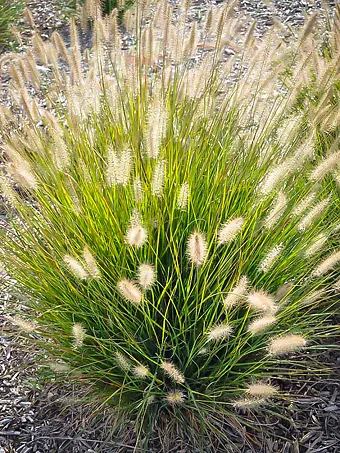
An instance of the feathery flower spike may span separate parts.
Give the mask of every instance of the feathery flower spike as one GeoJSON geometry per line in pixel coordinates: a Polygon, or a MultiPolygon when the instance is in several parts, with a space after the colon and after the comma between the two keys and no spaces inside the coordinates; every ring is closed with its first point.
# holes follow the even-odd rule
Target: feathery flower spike
{"type": "Polygon", "coordinates": [[[208,331],[207,336],[207,340],[208,342],[213,341],[217,341],[222,340],[229,337],[232,332],[232,327],[226,324],[219,324],[214,326],[208,331]]]}
{"type": "Polygon", "coordinates": [[[334,290],[338,292],[340,291],[340,279],[339,279],[334,283],[333,288],[334,290]]]}
{"type": "Polygon", "coordinates": [[[83,258],[86,264],[86,266],[87,270],[92,278],[99,278],[101,274],[100,273],[98,266],[95,259],[91,253],[88,247],[86,246],[83,251],[83,258]]]}
{"type": "Polygon", "coordinates": [[[19,201],[19,199],[16,192],[13,188],[11,184],[9,179],[4,175],[0,173],[0,187],[1,191],[6,199],[11,205],[15,207],[19,201]]]}
{"type": "Polygon", "coordinates": [[[162,141],[165,137],[167,128],[168,116],[164,103],[159,96],[152,102],[148,115],[145,133],[146,141],[146,146],[147,156],[150,158],[157,158],[159,153],[162,141]]]}
{"type": "Polygon", "coordinates": [[[166,361],[162,361],[161,366],[162,368],[169,377],[175,382],[182,384],[186,381],[184,377],[173,363],[166,361]]]}
{"type": "Polygon", "coordinates": [[[315,168],[314,169],[311,174],[311,179],[315,181],[322,179],[326,174],[334,170],[339,163],[340,161],[340,151],[339,151],[332,154],[324,160],[315,168]]]}
{"type": "Polygon", "coordinates": [[[127,149],[120,154],[119,154],[110,148],[108,151],[108,155],[107,160],[108,160],[106,172],[106,179],[109,186],[116,185],[120,185],[127,186],[129,180],[133,162],[131,150],[127,149]]]}
{"type": "Polygon", "coordinates": [[[276,202],[271,211],[266,218],[264,222],[265,229],[269,229],[274,227],[282,216],[287,205],[287,199],[284,193],[282,191],[278,193],[278,194],[276,202]]]}
{"type": "Polygon", "coordinates": [[[247,394],[252,396],[253,397],[267,398],[272,396],[277,393],[277,388],[269,384],[259,383],[252,383],[254,384],[250,384],[246,390],[247,394]]]}
{"type": "Polygon", "coordinates": [[[155,282],[155,270],[153,266],[149,264],[141,264],[138,269],[139,282],[140,286],[144,289],[150,289],[155,282]]]}
{"type": "Polygon", "coordinates": [[[247,300],[250,307],[256,310],[262,311],[265,312],[275,312],[277,308],[272,297],[262,291],[255,291],[247,295],[247,300]]]}
{"type": "Polygon", "coordinates": [[[273,355],[279,355],[284,354],[298,350],[306,346],[307,342],[302,336],[293,334],[289,334],[284,336],[272,339],[270,342],[268,349],[269,353],[273,355]]]}
{"type": "Polygon", "coordinates": [[[247,410],[245,409],[254,409],[258,408],[266,403],[268,401],[264,398],[261,398],[257,399],[242,399],[235,401],[233,405],[234,405],[235,408],[247,410]]]}
{"type": "Polygon", "coordinates": [[[292,214],[295,216],[299,216],[305,212],[312,204],[316,198],[316,194],[314,191],[301,200],[300,203],[296,205],[296,207],[292,210],[292,214]]]}
{"type": "Polygon", "coordinates": [[[117,283],[117,287],[122,296],[127,300],[137,305],[140,305],[142,300],[142,294],[138,286],[131,281],[127,279],[123,278],[117,283]]]}
{"type": "Polygon", "coordinates": [[[29,321],[17,316],[13,317],[10,317],[9,320],[15,325],[21,329],[19,330],[21,330],[27,333],[32,333],[35,329],[34,325],[29,321]]]}
{"type": "Polygon", "coordinates": [[[250,323],[248,327],[248,331],[253,334],[253,335],[263,331],[276,322],[276,318],[273,316],[265,316],[260,318],[256,319],[250,323]]]}
{"type": "Polygon", "coordinates": [[[236,304],[241,300],[244,299],[248,291],[249,282],[247,277],[246,276],[242,276],[237,284],[228,295],[224,298],[223,303],[225,308],[233,307],[236,304]]]}
{"type": "Polygon", "coordinates": [[[126,241],[128,245],[133,246],[138,248],[142,246],[146,243],[148,236],[147,231],[143,226],[139,224],[140,225],[130,226],[128,229],[126,235],[126,241]]]}
{"type": "Polygon", "coordinates": [[[312,275],[316,277],[320,277],[328,272],[333,269],[335,265],[337,265],[340,261],[340,251],[336,251],[338,252],[335,252],[330,255],[316,267],[312,273],[312,275]]]}
{"type": "Polygon", "coordinates": [[[166,396],[165,399],[171,406],[180,405],[184,403],[185,399],[185,395],[183,392],[176,390],[174,391],[169,391],[166,396]]]}
{"type": "Polygon", "coordinates": [[[8,167],[9,172],[12,173],[14,179],[20,184],[24,187],[28,189],[37,189],[38,183],[29,163],[22,159],[21,159],[16,162],[10,164],[8,167]]]}
{"type": "Polygon", "coordinates": [[[88,272],[84,269],[83,265],[75,258],[70,255],[66,255],[64,258],[64,261],[73,275],[78,278],[83,280],[88,278],[89,276],[88,272]]]}
{"type": "Polygon", "coordinates": [[[177,205],[178,209],[182,210],[186,210],[188,204],[189,192],[189,184],[186,182],[181,185],[177,201],[177,205]]]}
{"type": "Polygon", "coordinates": [[[314,206],[302,219],[299,223],[298,226],[298,230],[302,232],[309,228],[313,222],[317,220],[328,207],[330,201],[330,197],[327,197],[327,198],[321,201],[314,206]]]}
{"type": "Polygon", "coordinates": [[[325,297],[326,292],[325,289],[318,289],[308,294],[303,300],[303,305],[311,305],[325,297]]]}
{"type": "Polygon", "coordinates": [[[139,378],[144,378],[148,376],[149,372],[148,368],[146,366],[142,365],[137,365],[139,366],[135,366],[132,370],[133,375],[139,378]]]}
{"type": "Polygon", "coordinates": [[[136,177],[133,183],[134,195],[134,196],[136,203],[138,203],[142,200],[143,194],[142,185],[141,181],[139,177],[136,177]]]}
{"type": "Polygon", "coordinates": [[[75,323],[72,327],[73,344],[73,348],[76,349],[82,346],[85,338],[86,332],[83,326],[79,323],[75,323]]]}
{"type": "Polygon", "coordinates": [[[244,219],[242,217],[238,217],[222,225],[222,226],[218,233],[218,243],[220,244],[224,244],[229,242],[233,240],[237,235],[240,231],[244,223],[244,219]]]}
{"type": "Polygon", "coordinates": [[[283,244],[282,243],[275,246],[267,253],[267,254],[262,261],[259,266],[260,271],[265,273],[269,271],[272,267],[274,263],[278,258],[283,248],[283,244]]]}
{"type": "Polygon", "coordinates": [[[157,164],[154,170],[152,181],[152,193],[154,196],[161,197],[163,194],[164,183],[165,173],[166,164],[164,160],[160,160],[157,164]]]}
{"type": "Polygon", "coordinates": [[[295,158],[290,158],[284,162],[279,165],[268,174],[265,178],[261,184],[259,189],[262,195],[267,196],[276,189],[278,185],[283,184],[286,178],[295,168],[294,164],[296,160],[295,158]]]}
{"type": "Polygon", "coordinates": [[[123,370],[125,371],[129,371],[131,368],[131,364],[127,357],[121,353],[117,351],[116,351],[114,355],[116,360],[117,365],[123,370]]]}
{"type": "Polygon", "coordinates": [[[207,245],[206,240],[203,234],[196,231],[191,234],[188,241],[187,254],[189,258],[190,262],[198,266],[202,265],[206,258],[207,254],[207,245]]]}
{"type": "Polygon", "coordinates": [[[317,237],[315,242],[306,250],[305,255],[306,257],[310,257],[316,253],[321,250],[326,243],[328,238],[326,237],[328,236],[323,233],[320,233],[317,237]]]}

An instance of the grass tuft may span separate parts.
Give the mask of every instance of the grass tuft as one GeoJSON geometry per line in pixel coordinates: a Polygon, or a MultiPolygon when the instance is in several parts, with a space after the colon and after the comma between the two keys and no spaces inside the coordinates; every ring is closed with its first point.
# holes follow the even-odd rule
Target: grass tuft
{"type": "MultiPolygon", "coordinates": [[[[2,262],[25,295],[35,329],[32,338],[48,352],[47,365],[58,359],[50,374],[65,369],[69,378],[90,385],[92,398],[115,407],[118,425],[133,423],[138,444],[147,451],[149,434],[161,425],[175,437],[178,429],[204,452],[211,433],[225,440],[220,421],[239,427],[243,412],[268,410],[280,412],[280,403],[291,397],[280,392],[280,382],[294,376],[303,379],[309,367],[315,373],[323,369],[310,358],[314,349],[335,347],[331,340],[340,333],[331,318],[338,309],[339,261],[339,188],[336,184],[339,122],[331,113],[338,106],[332,96],[324,97],[325,91],[339,83],[334,61],[338,61],[340,37],[336,27],[329,40],[334,55],[323,53],[315,15],[288,45],[275,24],[264,38],[257,38],[252,25],[245,35],[246,19],[235,15],[232,5],[215,6],[199,24],[188,21],[188,1],[175,11],[166,0],[150,6],[147,1],[128,11],[123,19],[131,44],[124,46],[114,15],[94,20],[92,48],[82,50],[75,21],[70,24],[71,45],[69,49],[57,33],[45,42],[36,36],[33,48],[13,59],[12,97],[22,113],[17,118],[2,109],[1,123],[10,130],[3,148],[8,162],[0,183],[9,208],[10,230],[2,232],[2,262]],[[32,92],[44,96],[46,108],[39,107],[32,92]],[[301,97],[307,91],[312,94],[301,106],[301,97]],[[231,44],[236,55],[230,57],[231,44]],[[323,74],[325,85],[318,83],[323,74]]],[[[15,323],[28,333],[27,320],[15,323]]]]}

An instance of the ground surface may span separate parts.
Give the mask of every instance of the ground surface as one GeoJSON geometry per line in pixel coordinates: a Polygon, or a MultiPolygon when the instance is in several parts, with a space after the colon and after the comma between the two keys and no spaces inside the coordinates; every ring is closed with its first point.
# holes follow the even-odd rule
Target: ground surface
{"type": "MultiPolygon", "coordinates": [[[[10,328],[5,322],[5,316],[9,314],[11,303],[7,294],[1,294],[0,299],[0,324],[4,325],[0,338],[0,453],[90,453],[102,451],[106,453],[133,452],[133,436],[127,437],[123,443],[109,437],[111,415],[106,413],[101,421],[91,419],[91,411],[83,405],[79,405],[65,408],[65,403],[79,399],[80,391],[69,386],[36,384],[39,373],[36,368],[37,354],[23,341],[14,336],[8,336],[10,328]]],[[[295,405],[282,407],[282,418],[250,415],[250,420],[257,426],[266,426],[266,437],[256,434],[250,428],[248,438],[256,441],[247,445],[235,435],[233,439],[235,446],[231,449],[217,449],[216,453],[222,452],[259,453],[340,453],[340,348],[322,357],[332,370],[322,381],[311,375],[307,383],[289,383],[286,390],[298,396],[295,405]]],[[[273,8],[269,9],[259,0],[241,0],[239,5],[257,20],[257,29],[260,34],[271,23],[274,14],[284,23],[294,26],[304,21],[303,13],[320,7],[320,3],[302,0],[276,0],[272,2],[273,8]]],[[[47,37],[55,29],[64,30],[66,19],[59,0],[30,0],[26,4],[31,8],[38,30],[47,37]]],[[[174,448],[169,449],[166,453],[195,453],[186,445],[179,442],[174,448]]],[[[205,0],[194,0],[192,10],[193,15],[210,3],[205,0]]],[[[149,453],[160,453],[160,442],[156,439],[149,453]]],[[[1,78],[0,95],[5,92],[5,86],[9,79],[5,76],[1,78]]],[[[30,41],[30,32],[26,32],[24,46],[30,41]]],[[[12,106],[4,94],[0,100],[12,106]]]]}

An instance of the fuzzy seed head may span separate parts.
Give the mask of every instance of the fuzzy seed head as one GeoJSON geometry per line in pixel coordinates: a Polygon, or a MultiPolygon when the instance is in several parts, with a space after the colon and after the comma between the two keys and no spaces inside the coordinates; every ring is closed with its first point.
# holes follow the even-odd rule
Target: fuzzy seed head
{"type": "Polygon", "coordinates": [[[58,133],[54,133],[53,137],[52,152],[54,164],[58,171],[62,171],[69,167],[70,163],[70,154],[67,145],[62,136],[58,133]]]}
{"type": "Polygon", "coordinates": [[[334,268],[340,261],[340,251],[338,251],[333,253],[316,267],[313,272],[312,275],[316,277],[320,277],[322,276],[334,268]]]}
{"type": "Polygon", "coordinates": [[[315,242],[306,250],[305,255],[306,257],[310,257],[318,252],[323,248],[326,243],[328,238],[326,234],[322,233],[318,235],[315,242]]]}
{"type": "Polygon", "coordinates": [[[82,346],[85,338],[86,332],[83,326],[79,323],[75,323],[72,327],[73,347],[75,349],[77,349],[82,346]]]}
{"type": "Polygon", "coordinates": [[[260,398],[268,398],[272,396],[277,393],[277,388],[269,384],[257,383],[252,383],[254,384],[250,384],[246,390],[247,394],[253,397],[260,398]]]}
{"type": "Polygon", "coordinates": [[[70,371],[71,369],[69,365],[65,363],[57,362],[50,362],[49,364],[49,368],[56,373],[66,373],[70,371]]]}
{"type": "Polygon", "coordinates": [[[205,238],[203,234],[196,231],[191,234],[188,241],[187,254],[191,263],[195,265],[199,266],[203,264],[207,256],[207,243],[205,238]]]}
{"type": "Polygon", "coordinates": [[[295,160],[294,158],[290,158],[284,162],[279,165],[268,174],[264,179],[259,188],[260,192],[263,196],[268,196],[272,192],[280,185],[282,185],[289,174],[294,170],[294,166],[295,160]]]}
{"type": "Polygon", "coordinates": [[[287,199],[284,193],[282,191],[278,194],[276,202],[273,207],[271,211],[268,215],[264,222],[264,225],[266,229],[270,229],[274,227],[278,222],[282,216],[287,205],[287,199]]]}
{"type": "Polygon", "coordinates": [[[278,245],[273,247],[267,254],[262,261],[259,266],[259,270],[264,273],[267,273],[272,267],[274,263],[278,258],[280,255],[283,248],[283,244],[282,243],[278,245]]]}
{"type": "Polygon", "coordinates": [[[70,183],[67,188],[68,189],[68,193],[70,198],[71,204],[74,210],[77,214],[80,214],[82,210],[82,208],[81,203],[76,191],[72,185],[70,183]]]}
{"type": "Polygon", "coordinates": [[[254,335],[263,331],[276,322],[276,318],[273,316],[266,316],[259,318],[251,322],[248,327],[248,331],[254,335]]]}
{"type": "Polygon", "coordinates": [[[152,181],[152,193],[154,196],[161,197],[163,194],[164,183],[165,173],[166,164],[164,160],[158,162],[154,170],[152,181]]]}
{"type": "Polygon", "coordinates": [[[267,402],[265,398],[261,398],[257,399],[258,398],[254,399],[241,399],[234,402],[234,407],[240,409],[247,410],[256,409],[260,407],[266,403],[267,402]]]}
{"type": "Polygon", "coordinates": [[[101,275],[97,264],[95,259],[91,253],[88,247],[85,247],[83,251],[83,258],[86,264],[86,267],[89,274],[92,278],[100,278],[101,275]]]}
{"type": "Polygon", "coordinates": [[[247,296],[247,300],[250,307],[255,310],[260,311],[272,313],[276,311],[277,308],[272,297],[264,292],[262,291],[254,291],[247,296]]]}
{"type": "Polygon", "coordinates": [[[312,172],[311,174],[311,178],[313,181],[317,181],[322,179],[328,173],[334,170],[336,167],[340,162],[340,151],[339,151],[332,154],[321,162],[312,172]]]}
{"type": "Polygon", "coordinates": [[[290,334],[277,338],[272,339],[270,343],[268,348],[269,354],[274,355],[280,355],[295,351],[300,349],[306,346],[307,342],[302,336],[293,334],[290,334]]]}
{"type": "Polygon", "coordinates": [[[303,301],[303,305],[310,305],[320,300],[324,297],[326,293],[325,289],[320,289],[310,293],[305,297],[303,301]]]}
{"type": "Polygon", "coordinates": [[[165,399],[171,406],[180,405],[184,403],[185,399],[185,395],[183,392],[176,390],[174,391],[169,391],[166,396],[165,399]]]}
{"type": "Polygon", "coordinates": [[[139,283],[142,288],[147,290],[150,289],[155,282],[155,270],[153,266],[149,264],[141,264],[138,269],[138,271],[139,283]]]}
{"type": "Polygon", "coordinates": [[[197,46],[199,38],[199,33],[197,29],[197,23],[195,22],[194,21],[191,31],[190,35],[187,41],[184,46],[184,55],[187,56],[191,56],[195,53],[197,46]]]}
{"type": "Polygon", "coordinates": [[[223,302],[225,308],[229,308],[232,307],[244,299],[248,291],[249,283],[248,279],[246,276],[242,276],[237,284],[232,290],[225,298],[223,302]]]}
{"type": "Polygon", "coordinates": [[[134,193],[135,202],[138,203],[142,201],[143,194],[142,183],[139,177],[136,177],[133,183],[133,187],[134,193]]]}
{"type": "Polygon", "coordinates": [[[126,237],[126,243],[131,246],[138,248],[142,246],[146,243],[148,237],[147,230],[141,225],[135,225],[137,226],[132,226],[127,230],[126,237]]]}
{"type": "Polygon", "coordinates": [[[157,158],[159,153],[162,141],[166,134],[168,118],[168,115],[164,104],[158,96],[153,102],[148,113],[147,123],[145,132],[146,142],[146,146],[147,156],[150,158],[157,158]]]}
{"type": "Polygon", "coordinates": [[[244,219],[242,217],[238,217],[224,224],[221,228],[218,233],[218,242],[220,245],[225,244],[233,240],[237,235],[240,231],[244,223],[244,219]]]}
{"type": "Polygon", "coordinates": [[[185,378],[184,377],[173,363],[166,361],[162,361],[161,366],[170,379],[177,383],[183,384],[185,382],[185,378]]]}
{"type": "Polygon", "coordinates": [[[340,171],[335,171],[332,176],[333,176],[333,178],[338,186],[340,187],[340,171]]]}
{"type": "Polygon", "coordinates": [[[285,283],[278,288],[275,294],[275,298],[276,300],[280,300],[286,297],[286,296],[291,290],[294,286],[294,284],[290,282],[286,282],[288,283],[285,283]]]}
{"type": "Polygon", "coordinates": [[[15,207],[17,204],[19,200],[17,195],[11,184],[9,179],[4,175],[3,174],[1,175],[0,173],[0,188],[2,193],[6,199],[11,205],[15,207]]]}
{"type": "Polygon", "coordinates": [[[298,230],[302,232],[306,230],[321,216],[324,211],[328,208],[330,200],[330,197],[327,197],[327,198],[321,201],[314,206],[301,220],[298,225],[298,230]]]}
{"type": "Polygon", "coordinates": [[[17,316],[8,319],[22,331],[27,332],[25,333],[30,333],[34,332],[35,328],[33,324],[29,321],[17,316]]]}
{"type": "Polygon", "coordinates": [[[116,360],[117,365],[123,370],[125,371],[129,371],[131,368],[131,364],[130,362],[125,355],[117,351],[114,355],[116,360]]]}
{"type": "Polygon", "coordinates": [[[339,279],[334,283],[333,288],[336,292],[340,292],[340,279],[339,279]]]}
{"type": "Polygon", "coordinates": [[[38,185],[37,180],[29,164],[25,160],[21,160],[9,166],[9,169],[12,173],[15,180],[24,187],[28,189],[36,189],[38,185]]]}
{"type": "Polygon", "coordinates": [[[131,302],[136,305],[140,305],[142,301],[142,294],[140,290],[136,284],[131,281],[127,279],[121,279],[117,284],[117,286],[118,290],[123,297],[130,302],[131,302]]]}
{"type": "Polygon", "coordinates": [[[134,375],[135,376],[139,378],[144,378],[148,376],[149,372],[148,368],[146,366],[142,365],[138,365],[133,368],[132,372],[134,375]]]}
{"type": "Polygon", "coordinates": [[[207,340],[208,342],[212,341],[216,341],[223,340],[229,337],[232,332],[232,327],[226,324],[219,324],[214,326],[208,331],[207,336],[207,340]]]}
{"type": "Polygon", "coordinates": [[[116,185],[120,185],[127,186],[129,180],[133,162],[131,150],[127,149],[120,154],[119,154],[112,149],[108,149],[108,162],[106,172],[106,179],[109,186],[116,185]]]}
{"type": "Polygon", "coordinates": [[[211,29],[213,20],[213,11],[214,11],[212,7],[211,6],[207,13],[205,21],[205,25],[204,30],[205,34],[208,35],[211,29]]]}
{"type": "Polygon", "coordinates": [[[64,261],[73,275],[77,278],[84,280],[88,278],[89,276],[88,272],[84,269],[83,265],[75,258],[70,255],[66,255],[64,258],[64,261]]]}
{"type": "Polygon", "coordinates": [[[130,219],[130,226],[132,227],[139,226],[142,224],[140,212],[139,213],[138,209],[134,208],[130,219]]]}
{"type": "Polygon", "coordinates": [[[30,10],[26,7],[23,11],[23,15],[26,22],[27,22],[31,29],[35,29],[35,23],[34,18],[30,10]]]}
{"type": "Polygon", "coordinates": [[[316,194],[313,192],[308,195],[298,204],[296,206],[292,211],[292,214],[295,216],[299,216],[305,212],[312,204],[316,198],[316,194]]]}
{"type": "Polygon", "coordinates": [[[187,183],[183,183],[180,188],[178,197],[177,204],[178,209],[183,210],[183,211],[187,209],[189,194],[189,184],[186,182],[187,183]]]}

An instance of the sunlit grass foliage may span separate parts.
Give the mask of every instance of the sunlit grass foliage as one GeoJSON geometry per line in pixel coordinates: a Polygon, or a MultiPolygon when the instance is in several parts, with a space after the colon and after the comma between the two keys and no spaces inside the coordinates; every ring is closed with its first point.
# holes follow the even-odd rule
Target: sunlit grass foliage
{"type": "Polygon", "coordinates": [[[131,420],[139,438],[150,435],[153,428],[176,424],[194,439],[209,435],[223,437],[221,419],[237,428],[241,412],[271,407],[275,411],[291,396],[280,391],[280,381],[321,369],[309,353],[339,333],[338,326],[332,325],[339,285],[339,190],[339,108],[333,94],[338,80],[339,30],[335,24],[330,39],[334,54],[327,59],[321,52],[323,43],[313,15],[304,28],[288,39],[278,23],[263,38],[256,38],[254,25],[234,13],[235,2],[210,9],[202,22],[188,22],[188,1],[174,10],[165,0],[155,6],[139,5],[125,15],[124,26],[132,39],[123,45],[115,12],[107,18],[96,17],[92,49],[81,49],[76,22],[70,24],[71,45],[68,49],[57,32],[47,42],[35,35],[32,49],[11,62],[13,100],[23,110],[19,117],[2,108],[1,123],[15,132],[8,135],[4,150],[8,164],[0,181],[10,215],[10,228],[3,232],[1,248],[5,270],[16,279],[32,319],[18,315],[10,320],[48,352],[53,369],[69,379],[91,384],[92,398],[112,405],[119,415],[117,424],[131,420]],[[305,97],[299,108],[298,98],[305,89],[313,90],[313,96],[305,97]],[[45,109],[38,105],[36,96],[45,96],[45,109]]]}

